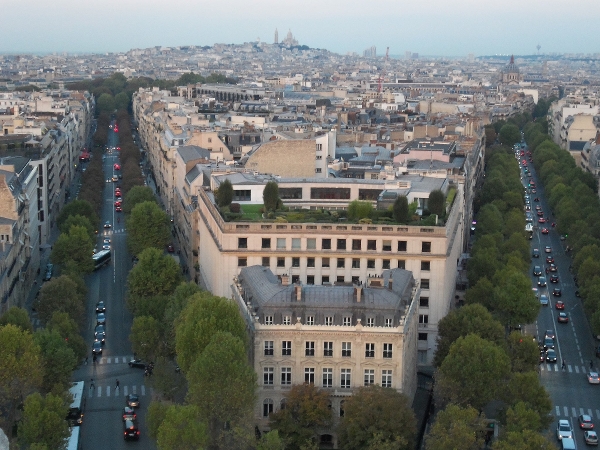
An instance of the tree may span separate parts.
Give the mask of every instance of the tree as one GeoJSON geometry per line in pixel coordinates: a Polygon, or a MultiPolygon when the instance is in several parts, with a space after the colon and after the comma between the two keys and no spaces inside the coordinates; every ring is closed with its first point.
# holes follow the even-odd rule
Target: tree
{"type": "Polygon", "coordinates": [[[438,382],[438,387],[442,396],[452,402],[462,406],[470,406],[480,409],[492,400],[498,398],[501,389],[504,389],[510,374],[510,360],[502,348],[474,334],[470,334],[464,337],[459,337],[451,346],[448,355],[444,360],[439,369],[438,382]]]}
{"type": "Polygon", "coordinates": [[[15,306],[11,306],[0,318],[0,327],[8,324],[12,324],[24,331],[33,332],[33,328],[27,312],[25,309],[15,306]]]}
{"type": "Polygon", "coordinates": [[[57,227],[63,232],[70,228],[63,229],[63,224],[69,217],[78,215],[86,217],[92,225],[97,226],[99,222],[99,219],[93,208],[92,204],[87,201],[76,199],[65,205],[61,211],[57,219],[57,227]]]}
{"type": "Polygon", "coordinates": [[[33,444],[44,445],[49,449],[56,449],[63,448],[69,435],[69,429],[66,419],[68,408],[63,398],[60,396],[48,394],[44,398],[38,393],[33,393],[25,399],[23,414],[23,418],[18,427],[18,436],[21,443],[28,446],[33,444]]]}
{"type": "Polygon", "coordinates": [[[109,113],[115,110],[115,101],[113,96],[104,92],[97,100],[96,104],[96,108],[99,113],[105,112],[109,113]]]}
{"type": "Polygon", "coordinates": [[[527,372],[536,370],[539,363],[539,350],[538,345],[535,339],[529,336],[523,335],[519,331],[514,331],[508,336],[507,345],[508,349],[507,353],[511,361],[513,372],[527,372]]]}
{"type": "Polygon", "coordinates": [[[366,449],[373,445],[375,434],[379,434],[378,445],[395,442],[400,445],[393,447],[399,450],[414,448],[416,433],[416,419],[406,396],[393,389],[373,385],[366,387],[360,387],[345,401],[344,415],[339,424],[338,432],[340,447],[349,450],[359,450],[366,449]]]}
{"type": "Polygon", "coordinates": [[[43,324],[47,323],[55,312],[66,312],[78,325],[80,330],[83,328],[84,318],[84,300],[77,288],[77,284],[69,276],[64,275],[53,279],[43,285],[40,291],[39,297],[35,304],[39,317],[43,324]]]}
{"type": "Polygon", "coordinates": [[[532,371],[521,373],[514,373],[511,379],[502,391],[504,400],[508,404],[512,406],[522,401],[526,406],[537,412],[540,418],[542,430],[550,425],[551,419],[550,413],[552,409],[552,402],[547,392],[540,382],[537,372],[532,371]]]}
{"type": "Polygon", "coordinates": [[[68,234],[73,226],[77,226],[82,227],[86,229],[91,239],[93,240],[95,236],[95,232],[97,224],[92,224],[88,217],[78,214],[68,216],[63,222],[60,229],[61,233],[66,233],[68,234]]]}
{"type": "Polygon", "coordinates": [[[174,293],[172,294],[164,313],[163,328],[163,337],[165,348],[164,350],[166,355],[171,356],[175,356],[176,331],[176,321],[187,304],[189,299],[195,294],[201,292],[197,284],[192,282],[182,283],[176,288],[174,293]]]}
{"type": "Polygon", "coordinates": [[[439,216],[444,216],[445,212],[445,195],[441,190],[437,189],[430,192],[427,204],[429,209],[430,213],[435,214],[439,216]]]}
{"type": "Polygon", "coordinates": [[[134,318],[129,338],[132,344],[132,350],[141,358],[147,360],[154,360],[154,357],[157,353],[159,345],[160,330],[159,329],[159,323],[155,318],[147,316],[139,316],[134,318]]]}
{"type": "Polygon", "coordinates": [[[163,420],[158,429],[157,440],[157,446],[159,450],[169,450],[173,449],[192,450],[199,450],[206,448],[207,438],[207,433],[206,424],[200,420],[200,416],[198,408],[194,405],[179,405],[175,404],[168,407],[163,420]]]}
{"type": "Polygon", "coordinates": [[[73,371],[77,365],[77,360],[73,351],[68,345],[66,341],[61,337],[57,331],[50,331],[46,329],[36,331],[34,335],[34,340],[39,347],[42,360],[43,374],[43,378],[42,389],[46,392],[54,391],[59,392],[66,390],[69,383],[73,371]]]}
{"type": "Polygon", "coordinates": [[[371,202],[365,201],[354,200],[349,204],[347,212],[349,219],[353,220],[357,220],[370,217],[373,211],[373,206],[371,202]]]}
{"type": "Polygon", "coordinates": [[[426,450],[446,450],[451,449],[478,450],[484,447],[484,439],[482,431],[485,428],[484,419],[475,408],[468,406],[464,408],[454,404],[449,404],[444,410],[439,412],[435,421],[428,434],[425,438],[425,446],[426,450]]]}
{"type": "Polygon", "coordinates": [[[55,243],[52,250],[51,259],[53,263],[63,265],[77,272],[86,273],[91,273],[94,268],[92,257],[93,251],[93,245],[92,240],[86,228],[79,226],[72,226],[67,234],[61,233],[55,243]]]}
{"type": "Polygon", "coordinates": [[[126,193],[124,198],[123,205],[123,211],[126,215],[130,214],[134,207],[141,203],[146,202],[152,202],[156,203],[156,198],[151,188],[146,186],[134,186],[126,193]]]}
{"type": "Polygon", "coordinates": [[[494,144],[497,136],[497,134],[493,126],[487,125],[485,126],[486,146],[487,147],[489,147],[494,144]]]}
{"type": "Polygon", "coordinates": [[[265,210],[270,211],[275,211],[279,206],[280,202],[278,186],[277,182],[273,181],[269,181],[265,186],[263,193],[263,201],[265,210]]]}
{"type": "Polygon", "coordinates": [[[521,272],[517,271],[510,267],[497,271],[494,280],[495,288],[493,294],[496,307],[494,313],[504,325],[509,326],[517,324],[530,323],[534,321],[538,314],[540,305],[531,288],[531,282],[529,278],[521,272]]]}
{"type": "Polygon", "coordinates": [[[52,314],[50,321],[46,324],[49,331],[56,332],[65,340],[73,352],[76,358],[76,361],[82,361],[86,356],[88,349],[87,345],[79,332],[79,326],[72,317],[71,318],[67,312],[56,312],[52,314]]]}
{"type": "Polygon", "coordinates": [[[129,105],[130,100],[128,95],[124,92],[121,92],[116,95],[114,99],[115,107],[118,110],[123,109],[127,109],[129,105]]]}
{"type": "Polygon", "coordinates": [[[434,360],[434,366],[438,367],[442,364],[448,353],[451,346],[459,337],[474,334],[495,344],[500,345],[504,344],[504,330],[502,325],[492,317],[491,313],[482,305],[477,303],[467,305],[459,309],[452,311],[441,320],[438,325],[438,335],[437,348],[434,360]]]}
{"type": "Polygon", "coordinates": [[[279,433],[276,429],[262,435],[257,445],[256,450],[285,450],[286,448],[285,443],[279,435],[279,433]]]}
{"type": "Polygon", "coordinates": [[[177,360],[182,371],[187,372],[198,356],[202,354],[205,348],[216,333],[221,331],[228,332],[246,343],[246,326],[235,303],[225,298],[214,296],[207,292],[202,292],[194,295],[189,299],[179,318],[176,328],[176,342],[177,360]]]}
{"type": "Polygon", "coordinates": [[[465,302],[468,304],[472,304],[479,303],[486,307],[489,311],[493,305],[489,293],[493,291],[494,286],[489,280],[488,278],[484,277],[479,279],[475,285],[468,288],[465,294],[465,302]]]}
{"type": "Polygon", "coordinates": [[[159,429],[166,415],[169,404],[159,401],[153,400],[148,407],[146,418],[146,423],[148,427],[148,431],[149,435],[153,440],[157,440],[159,429]]]}
{"type": "Polygon", "coordinates": [[[128,233],[127,240],[129,250],[132,254],[137,256],[144,250],[151,247],[163,250],[170,240],[170,231],[169,233],[170,220],[167,214],[154,202],[149,201],[138,204],[132,209],[131,214],[126,221],[128,233]]]}
{"type": "Polygon", "coordinates": [[[181,279],[180,270],[175,260],[158,249],[154,248],[146,248],[139,256],[139,262],[130,271],[128,277],[128,282],[130,298],[129,299],[130,306],[134,312],[136,298],[171,294],[181,279]]]}
{"type": "Polygon", "coordinates": [[[516,404],[509,408],[506,413],[506,432],[521,432],[525,430],[542,431],[540,417],[537,411],[530,408],[523,402],[517,402],[516,404]]]}
{"type": "Polygon", "coordinates": [[[229,206],[233,200],[233,187],[230,181],[226,178],[219,186],[216,194],[216,198],[218,206],[221,207],[229,206]]]}
{"type": "Polygon", "coordinates": [[[256,375],[254,370],[248,363],[244,341],[228,332],[220,331],[213,335],[203,351],[197,357],[190,367],[186,374],[189,386],[187,398],[188,402],[198,407],[201,417],[208,425],[211,446],[224,449],[235,448],[242,448],[250,438],[254,438],[251,422],[252,410],[255,403],[256,375]]]}
{"type": "Polygon", "coordinates": [[[556,450],[556,446],[550,438],[534,431],[530,430],[525,430],[522,432],[508,432],[499,440],[492,445],[492,450],[556,450]]]}
{"type": "Polygon", "coordinates": [[[316,442],[318,431],[323,428],[328,428],[331,424],[333,419],[330,407],[329,395],[326,391],[320,390],[313,384],[306,383],[301,385],[293,385],[286,397],[286,407],[271,414],[270,428],[278,430],[279,434],[286,442],[287,450],[298,450],[306,442],[316,442]]]}
{"type": "Polygon", "coordinates": [[[395,201],[393,205],[393,215],[394,221],[401,224],[405,224],[409,222],[410,218],[408,200],[406,196],[398,196],[395,201]]]}
{"type": "Polygon", "coordinates": [[[510,124],[505,124],[500,130],[499,134],[499,138],[500,142],[504,145],[512,148],[515,144],[521,140],[521,137],[519,129],[516,125],[510,124]]]}

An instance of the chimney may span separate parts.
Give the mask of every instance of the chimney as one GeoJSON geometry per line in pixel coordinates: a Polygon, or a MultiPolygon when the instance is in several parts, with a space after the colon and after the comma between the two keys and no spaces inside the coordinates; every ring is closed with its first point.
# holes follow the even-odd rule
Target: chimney
{"type": "Polygon", "coordinates": [[[282,286],[288,286],[290,284],[290,280],[289,275],[285,274],[281,276],[281,282],[282,286]]]}
{"type": "Polygon", "coordinates": [[[357,304],[361,302],[362,292],[362,287],[360,286],[355,286],[354,289],[354,296],[356,300],[357,304]]]}
{"type": "Polygon", "coordinates": [[[295,286],[296,301],[300,302],[301,300],[302,302],[302,286],[298,284],[295,286]]]}
{"type": "Polygon", "coordinates": [[[388,282],[388,288],[391,292],[393,289],[393,281],[391,277],[390,278],[388,282]]]}

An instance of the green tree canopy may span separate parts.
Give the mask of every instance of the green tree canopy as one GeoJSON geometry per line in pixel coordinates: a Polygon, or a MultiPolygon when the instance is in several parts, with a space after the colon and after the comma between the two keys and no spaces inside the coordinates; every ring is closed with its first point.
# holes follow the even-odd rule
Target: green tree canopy
{"type": "Polygon", "coordinates": [[[53,313],[47,325],[49,331],[56,332],[65,340],[73,352],[76,358],[76,361],[82,361],[87,354],[88,348],[83,338],[79,332],[79,326],[71,316],[66,312],[58,312],[53,313]]]}
{"type": "Polygon", "coordinates": [[[531,430],[525,430],[522,432],[509,432],[503,435],[501,439],[493,443],[492,450],[556,450],[557,448],[553,441],[548,437],[531,430]]]}
{"type": "Polygon", "coordinates": [[[286,448],[284,440],[279,436],[279,433],[276,429],[264,434],[261,437],[261,438],[257,444],[256,450],[285,450],[286,448]]]}
{"type": "Polygon", "coordinates": [[[51,394],[47,394],[44,398],[38,393],[33,393],[25,399],[23,414],[23,418],[18,427],[18,434],[19,440],[23,445],[30,446],[34,444],[46,446],[47,449],[55,449],[64,448],[66,440],[69,436],[69,429],[66,419],[68,407],[62,397],[51,394]]]}
{"type": "Polygon", "coordinates": [[[539,362],[539,349],[536,339],[530,336],[523,335],[518,331],[514,331],[508,336],[507,343],[507,352],[511,360],[512,368],[513,372],[529,372],[537,369],[539,362]]]}
{"type": "Polygon", "coordinates": [[[97,226],[99,222],[99,219],[93,208],[92,204],[85,200],[76,199],[65,205],[61,211],[57,219],[57,225],[60,231],[65,232],[71,227],[63,229],[63,224],[69,217],[78,215],[86,217],[92,225],[97,226]]]}
{"type": "Polygon", "coordinates": [[[265,186],[263,193],[263,200],[264,206],[267,211],[275,211],[279,206],[280,202],[278,186],[277,182],[273,181],[269,181],[265,186]]]}
{"type": "Polygon", "coordinates": [[[545,388],[541,384],[536,371],[529,371],[531,372],[514,373],[507,386],[502,390],[503,398],[507,404],[513,406],[522,401],[527,407],[536,411],[540,418],[542,430],[551,424],[551,419],[552,402],[545,388]]]}
{"type": "Polygon", "coordinates": [[[506,413],[506,432],[521,432],[525,430],[542,431],[541,421],[538,412],[528,407],[526,403],[522,402],[517,402],[516,404],[509,408],[506,413]]]}
{"type": "Polygon", "coordinates": [[[531,288],[531,281],[528,276],[510,267],[497,271],[494,280],[495,288],[493,295],[495,302],[495,306],[494,313],[504,325],[509,326],[519,324],[524,324],[533,322],[537,316],[539,311],[540,305],[531,288]]]}
{"type": "Polygon", "coordinates": [[[120,92],[114,97],[115,108],[119,110],[122,109],[126,110],[128,108],[130,100],[128,95],[124,92],[120,92]]]}
{"type": "Polygon", "coordinates": [[[483,434],[480,432],[484,427],[484,421],[485,417],[480,415],[476,409],[469,407],[462,408],[454,404],[449,404],[445,409],[439,412],[433,425],[425,438],[425,446],[426,450],[448,450],[452,449],[471,450],[479,450],[483,448],[484,442],[483,434]]]}
{"type": "Polygon", "coordinates": [[[401,224],[405,224],[409,222],[410,218],[409,211],[409,207],[408,200],[406,196],[398,196],[395,201],[393,205],[392,211],[393,213],[393,217],[395,221],[401,224]]]}
{"type": "Polygon", "coordinates": [[[73,270],[77,273],[91,273],[94,268],[92,257],[93,253],[93,246],[92,239],[88,231],[85,227],[79,226],[72,226],[67,234],[61,233],[55,243],[52,250],[51,259],[53,263],[63,265],[68,269],[73,270]]]}
{"type": "Polygon", "coordinates": [[[216,199],[218,206],[223,207],[228,206],[232,203],[233,199],[233,187],[230,181],[227,179],[220,184],[216,193],[216,199]]]}
{"type": "Polygon", "coordinates": [[[96,104],[96,108],[99,113],[105,112],[110,113],[115,110],[115,100],[112,95],[107,93],[102,93],[98,98],[96,104]]]}
{"type": "Polygon", "coordinates": [[[170,234],[169,230],[170,224],[170,220],[167,214],[153,201],[148,201],[137,204],[132,210],[126,222],[128,231],[127,240],[129,250],[134,255],[138,256],[146,249],[152,247],[163,250],[170,240],[170,234]]]}
{"type": "Polygon", "coordinates": [[[370,218],[373,211],[373,206],[371,202],[365,201],[353,200],[348,206],[347,214],[349,219],[354,220],[358,220],[364,218],[370,218]]]}
{"type": "Polygon", "coordinates": [[[84,318],[84,299],[79,290],[75,281],[68,276],[64,275],[53,279],[43,285],[40,291],[39,297],[35,304],[39,317],[43,324],[48,323],[54,313],[59,312],[66,312],[78,325],[80,330],[83,328],[84,318]]]}
{"type": "Polygon", "coordinates": [[[146,186],[134,186],[126,193],[123,202],[123,210],[125,214],[129,215],[135,206],[141,203],[148,202],[152,202],[156,203],[156,198],[151,188],[146,186]]]}
{"type": "Polygon", "coordinates": [[[47,329],[42,329],[35,332],[34,337],[35,342],[39,347],[43,365],[43,379],[42,388],[44,392],[60,392],[66,390],[70,382],[71,376],[73,371],[77,365],[77,360],[73,351],[69,346],[65,339],[61,337],[57,331],[50,331],[47,329]]]}
{"type": "Polygon", "coordinates": [[[153,440],[157,440],[159,429],[166,415],[169,404],[165,402],[153,400],[148,407],[148,410],[146,416],[146,423],[148,427],[148,431],[149,435],[153,440]]]}
{"type": "MultiPolygon", "coordinates": [[[[181,280],[180,270],[175,260],[158,249],[154,248],[146,248],[139,256],[139,262],[132,269],[129,273],[128,278],[129,293],[131,297],[150,297],[160,295],[168,295],[172,293],[181,280]]],[[[135,311],[135,301],[133,305],[135,311]]]]}
{"type": "Polygon", "coordinates": [[[27,310],[16,306],[11,306],[0,318],[0,327],[10,324],[14,325],[18,327],[24,331],[33,332],[33,329],[27,310]]]}
{"type": "Polygon", "coordinates": [[[138,316],[134,318],[129,338],[132,344],[132,349],[139,357],[148,361],[154,360],[159,349],[160,329],[159,323],[155,318],[148,316],[138,316]]]}
{"type": "Polygon", "coordinates": [[[75,226],[82,227],[86,229],[92,241],[95,237],[95,232],[97,224],[92,224],[87,216],[79,215],[79,214],[75,214],[69,216],[63,221],[60,229],[61,233],[70,233],[71,227],[75,226]]]}
{"type": "Polygon", "coordinates": [[[430,192],[427,204],[429,210],[431,214],[436,214],[441,217],[445,215],[445,195],[441,190],[437,189],[430,192]]]}
{"type": "Polygon", "coordinates": [[[166,411],[165,415],[158,429],[157,440],[157,446],[159,450],[170,450],[174,449],[189,450],[201,450],[206,448],[207,438],[207,429],[206,425],[200,418],[199,408],[194,405],[181,405],[175,404],[169,406],[166,411]]]}
{"type": "Polygon", "coordinates": [[[342,448],[350,450],[360,450],[369,448],[373,443],[375,435],[379,434],[378,446],[387,442],[399,444],[394,447],[400,450],[414,448],[416,433],[416,420],[408,400],[405,396],[394,389],[386,388],[376,385],[366,387],[360,387],[346,401],[344,407],[344,415],[341,419],[338,429],[339,443],[342,448]]]}
{"type": "Polygon", "coordinates": [[[515,144],[521,140],[521,137],[519,129],[516,125],[510,124],[505,124],[500,130],[499,135],[499,139],[502,144],[506,146],[511,147],[515,144]]]}

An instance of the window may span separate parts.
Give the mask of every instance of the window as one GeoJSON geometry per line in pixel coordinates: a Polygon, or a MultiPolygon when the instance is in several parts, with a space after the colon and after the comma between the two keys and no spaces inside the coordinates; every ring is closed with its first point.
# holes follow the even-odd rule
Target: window
{"type": "Polygon", "coordinates": [[[325,250],[330,250],[331,248],[331,239],[322,239],[322,249],[325,250]]]}
{"type": "Polygon", "coordinates": [[[212,138],[208,138],[208,143],[212,143],[212,138]]]}
{"type": "Polygon", "coordinates": [[[367,317],[366,320],[366,326],[369,327],[374,327],[375,325],[375,321],[374,317],[367,317]]]}
{"type": "Polygon", "coordinates": [[[367,250],[375,250],[377,249],[376,240],[368,240],[367,243],[367,250]]]}
{"type": "Polygon", "coordinates": [[[312,249],[316,249],[316,239],[314,238],[308,238],[306,242],[307,242],[307,249],[311,250],[312,249]]]}
{"type": "Polygon", "coordinates": [[[282,341],[282,356],[291,356],[292,346],[292,342],[290,341],[282,341]]]}
{"type": "Polygon", "coordinates": [[[249,190],[234,190],[233,199],[235,201],[251,201],[251,191],[249,190]]]}
{"type": "Polygon", "coordinates": [[[352,250],[361,250],[361,245],[362,241],[359,239],[353,239],[352,242],[352,250]]]}
{"type": "Polygon", "coordinates": [[[292,267],[300,267],[300,258],[298,257],[292,257],[292,267]]]}
{"type": "Polygon", "coordinates": [[[342,276],[337,276],[336,278],[336,282],[339,283],[343,283],[345,282],[345,278],[342,274],[342,276]]]}
{"type": "Polygon", "coordinates": [[[345,268],[345,259],[343,258],[338,258],[337,261],[337,268],[345,268]]]}
{"type": "Polygon", "coordinates": [[[334,325],[333,324],[333,316],[326,316],[325,319],[325,325],[330,326],[334,325]]]}
{"type": "Polygon", "coordinates": [[[425,253],[430,253],[431,251],[431,242],[422,242],[422,252],[425,253]]]}
{"type": "Polygon", "coordinates": [[[324,342],[323,349],[323,356],[326,357],[332,357],[333,355],[333,342],[324,342]]]}
{"type": "Polygon", "coordinates": [[[284,200],[285,199],[302,199],[302,188],[279,188],[279,195],[280,199],[284,200]]]}
{"type": "Polygon", "coordinates": [[[419,323],[421,328],[426,328],[428,324],[428,315],[422,314],[420,315],[419,316],[419,323]]]}
{"type": "Polygon", "coordinates": [[[284,386],[293,384],[292,383],[292,371],[291,367],[285,367],[281,368],[281,385],[285,385],[284,386]]]}
{"type": "Polygon", "coordinates": [[[271,247],[271,239],[269,238],[262,238],[262,244],[261,248],[264,249],[270,249],[271,247]]]}
{"type": "Polygon", "coordinates": [[[430,271],[430,261],[421,261],[421,270],[424,271],[430,271]]]}
{"type": "Polygon", "coordinates": [[[322,267],[325,268],[329,268],[330,266],[330,258],[322,258],[322,267]]]}
{"type": "Polygon", "coordinates": [[[421,288],[424,289],[428,289],[430,288],[430,284],[429,279],[421,279],[421,288]]]}
{"type": "Polygon", "coordinates": [[[330,280],[329,281],[329,276],[322,276],[322,284],[329,284],[330,280]]]}
{"type": "Polygon", "coordinates": [[[306,341],[305,344],[305,356],[314,356],[315,354],[315,342],[313,341],[306,341]]]}
{"type": "Polygon", "coordinates": [[[238,238],[238,249],[247,249],[247,238],[238,238]]]}
{"type": "Polygon", "coordinates": [[[322,171],[322,169],[320,168],[316,168],[315,171],[315,173],[321,173],[322,171]]]}
{"type": "Polygon", "coordinates": [[[342,357],[351,357],[351,342],[342,342],[342,357]]]}
{"type": "Polygon", "coordinates": [[[392,386],[392,370],[382,370],[382,379],[381,386],[391,388],[392,386]]]}
{"type": "Polygon", "coordinates": [[[286,249],[286,239],[284,238],[277,238],[277,249],[286,249]]]}
{"type": "Polygon", "coordinates": [[[337,250],[346,250],[346,239],[337,239],[337,250]]]}
{"type": "Polygon", "coordinates": [[[384,343],[383,346],[383,358],[392,358],[393,352],[393,344],[391,343],[384,343]]]}
{"type": "Polygon", "coordinates": [[[307,267],[311,267],[314,268],[315,266],[315,259],[314,257],[311,257],[307,258],[307,267]]]}
{"type": "Polygon", "coordinates": [[[272,367],[267,367],[263,368],[263,384],[266,385],[273,385],[274,383],[274,368],[272,367]]]}
{"type": "Polygon", "coordinates": [[[316,160],[321,160],[322,159],[322,155],[316,155],[316,160]]]}
{"type": "Polygon", "coordinates": [[[390,260],[388,259],[384,259],[382,262],[382,269],[387,270],[385,269],[390,269],[390,260]]]}
{"type": "Polygon", "coordinates": [[[277,267],[285,267],[285,258],[283,257],[278,257],[277,260],[277,267]]]}
{"type": "Polygon", "coordinates": [[[343,319],[343,326],[351,326],[352,318],[351,316],[344,316],[343,319]]]}
{"type": "Polygon", "coordinates": [[[247,258],[245,257],[238,257],[238,267],[246,267],[247,265],[247,258]]]}
{"type": "Polygon", "coordinates": [[[392,245],[392,241],[390,240],[383,240],[382,247],[382,251],[392,252],[391,251],[392,245]]]}
{"type": "Polygon", "coordinates": [[[333,385],[333,369],[331,368],[323,368],[322,371],[322,387],[325,388],[331,388],[333,385]]]}
{"type": "Polygon", "coordinates": [[[428,339],[428,333],[418,333],[418,340],[421,341],[427,341],[428,339]]]}
{"type": "Polygon", "coordinates": [[[316,151],[321,151],[322,149],[322,144],[316,144],[316,151]]]}
{"type": "Polygon", "coordinates": [[[314,325],[314,316],[307,316],[306,320],[306,324],[309,325],[314,325]]]}
{"type": "Polygon", "coordinates": [[[365,369],[364,372],[364,386],[368,386],[373,385],[375,381],[374,377],[375,373],[374,369],[365,369]]]}
{"type": "Polygon", "coordinates": [[[330,200],[350,200],[351,192],[350,188],[327,187],[325,188],[311,188],[310,194],[312,199],[330,200]]]}
{"type": "Polygon", "coordinates": [[[264,317],[264,324],[267,325],[272,325],[273,323],[273,316],[269,315],[264,317]]]}
{"type": "Polygon", "coordinates": [[[353,258],[352,261],[352,268],[355,269],[359,269],[360,267],[360,259],[356,258],[353,258]]]}
{"type": "Polygon", "coordinates": [[[272,341],[264,341],[264,355],[267,356],[273,356],[274,352],[273,347],[274,342],[272,341]]]}
{"type": "Polygon", "coordinates": [[[365,346],[365,357],[368,358],[374,358],[375,356],[375,344],[373,343],[366,343],[365,346]]]}
{"type": "Polygon", "coordinates": [[[313,368],[305,368],[305,380],[304,378],[305,383],[307,383],[314,384],[315,378],[315,369],[313,368]]]}
{"type": "Polygon", "coordinates": [[[283,317],[283,324],[286,325],[291,325],[291,316],[287,315],[286,315],[284,316],[283,317]]]}
{"type": "Polygon", "coordinates": [[[405,269],[405,260],[398,260],[398,266],[396,266],[400,269],[405,269]]]}
{"type": "Polygon", "coordinates": [[[270,267],[270,258],[268,257],[262,257],[262,266],[265,267],[270,267]]]}
{"type": "Polygon", "coordinates": [[[341,388],[345,389],[349,389],[351,386],[351,369],[341,369],[341,388]]]}
{"type": "Polygon", "coordinates": [[[370,269],[374,269],[375,267],[375,260],[371,259],[367,260],[367,268],[370,269]]]}
{"type": "Polygon", "coordinates": [[[268,417],[273,411],[274,404],[272,399],[265,399],[263,402],[263,415],[264,417],[268,417]]]}
{"type": "Polygon", "coordinates": [[[301,239],[299,238],[292,238],[292,249],[298,250],[301,249],[301,239]]]}
{"type": "Polygon", "coordinates": [[[407,241],[398,241],[398,252],[406,252],[407,250],[407,241]]]}
{"type": "Polygon", "coordinates": [[[393,325],[393,319],[391,318],[385,318],[385,327],[390,327],[390,329],[393,325]]]}
{"type": "Polygon", "coordinates": [[[419,306],[422,307],[429,307],[429,297],[420,297],[419,300],[419,306]]]}
{"type": "Polygon", "coordinates": [[[307,275],[306,285],[314,285],[315,283],[315,276],[313,275],[307,275]]]}

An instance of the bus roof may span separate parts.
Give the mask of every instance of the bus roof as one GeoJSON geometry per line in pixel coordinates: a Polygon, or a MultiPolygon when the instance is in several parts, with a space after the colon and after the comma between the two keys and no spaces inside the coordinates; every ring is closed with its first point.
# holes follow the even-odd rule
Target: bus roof
{"type": "Polygon", "coordinates": [[[93,259],[96,259],[101,258],[107,254],[110,254],[111,251],[109,250],[103,250],[98,252],[93,255],[93,259]]]}
{"type": "Polygon", "coordinates": [[[84,386],[84,381],[73,382],[69,391],[73,398],[70,408],[80,408],[83,396],[84,386]]]}

